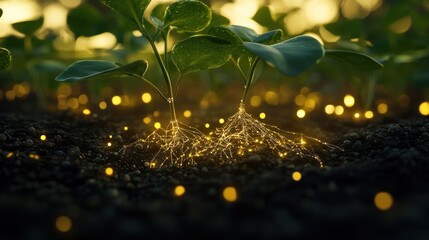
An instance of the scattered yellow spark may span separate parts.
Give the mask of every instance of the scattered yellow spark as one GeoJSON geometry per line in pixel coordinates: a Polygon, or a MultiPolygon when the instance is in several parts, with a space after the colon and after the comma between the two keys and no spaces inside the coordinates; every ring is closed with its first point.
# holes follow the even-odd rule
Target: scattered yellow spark
{"type": "Polygon", "coordinates": [[[266,118],[266,114],[263,112],[262,111],[259,115],[260,120],[261,119],[265,119],[266,118]]]}
{"type": "Polygon", "coordinates": [[[152,100],[152,97],[150,93],[143,93],[141,97],[142,101],[147,104],[148,102],[149,104],[152,100]]]}
{"type": "Polygon", "coordinates": [[[219,121],[220,124],[224,124],[225,120],[222,118],[220,118],[219,121]]]}
{"type": "Polygon", "coordinates": [[[109,135],[109,138],[112,139],[113,137],[113,135],[109,135]]]}
{"type": "Polygon", "coordinates": [[[251,97],[250,100],[250,105],[253,107],[258,107],[260,106],[262,102],[262,98],[260,96],[256,95],[255,95],[251,97]]]}
{"type": "Polygon", "coordinates": [[[419,110],[420,114],[424,116],[428,116],[429,114],[429,102],[422,102],[419,106],[419,110]]]}
{"type": "Polygon", "coordinates": [[[301,145],[304,145],[308,143],[306,141],[302,136],[300,141],[301,145]]]}
{"type": "Polygon", "coordinates": [[[36,154],[32,153],[33,154],[29,154],[29,158],[36,160],[39,160],[40,158],[40,156],[36,154]]]}
{"type": "Polygon", "coordinates": [[[305,110],[301,109],[299,109],[296,114],[298,118],[304,118],[306,114],[305,110]]]}
{"type": "Polygon", "coordinates": [[[10,158],[14,156],[14,153],[12,152],[8,152],[6,156],[6,158],[10,158]]]}
{"type": "Polygon", "coordinates": [[[156,129],[160,129],[161,127],[161,123],[159,122],[155,122],[154,125],[155,130],[156,129]]]}
{"type": "Polygon", "coordinates": [[[101,101],[99,104],[99,108],[102,110],[105,110],[107,107],[107,103],[105,101],[101,101]]]}
{"type": "Polygon", "coordinates": [[[151,118],[149,117],[145,117],[143,120],[143,121],[146,125],[150,124],[151,120],[151,118]]]}
{"type": "Polygon", "coordinates": [[[332,115],[335,111],[335,106],[331,104],[327,105],[325,107],[325,113],[329,115],[332,115]]]}
{"type": "Polygon", "coordinates": [[[83,105],[86,105],[87,104],[89,100],[87,95],[85,94],[81,94],[78,98],[79,103],[83,105]]]}
{"type": "Polygon", "coordinates": [[[42,135],[41,134],[40,139],[43,141],[47,140],[47,136],[46,135],[42,135]]]}
{"type": "Polygon", "coordinates": [[[179,185],[175,187],[174,191],[174,195],[179,197],[185,194],[186,190],[184,186],[180,185],[179,185]]]}
{"type": "Polygon", "coordinates": [[[377,111],[381,114],[386,114],[388,110],[388,105],[385,103],[380,103],[377,107],[377,111]]]}
{"type": "Polygon", "coordinates": [[[295,181],[300,181],[302,177],[302,174],[300,172],[296,171],[292,173],[292,179],[295,181]]]}
{"type": "Polygon", "coordinates": [[[67,216],[60,216],[56,219],[55,224],[55,225],[58,231],[63,232],[68,232],[72,227],[72,220],[67,216]]]}
{"type": "Polygon", "coordinates": [[[110,143],[109,141],[107,144],[108,147],[111,147],[112,145],[111,141],[110,143]]]}
{"type": "Polygon", "coordinates": [[[123,130],[124,129],[126,131],[130,130],[129,129],[128,126],[124,126],[123,130]]]}
{"type": "Polygon", "coordinates": [[[226,201],[231,202],[235,202],[237,199],[237,192],[235,188],[230,186],[231,187],[226,187],[223,191],[223,196],[226,201]]]}
{"type": "Polygon", "coordinates": [[[279,101],[279,98],[277,93],[273,91],[268,91],[264,94],[264,98],[265,102],[266,102],[270,105],[278,105],[279,101]]]}
{"type": "Polygon", "coordinates": [[[154,168],[156,168],[156,163],[155,162],[151,162],[149,166],[149,167],[153,169],[154,168]]]}
{"type": "Polygon", "coordinates": [[[343,114],[344,112],[344,107],[340,105],[339,105],[335,107],[335,114],[339,116],[343,114]]]}
{"type": "Polygon", "coordinates": [[[105,170],[105,174],[108,176],[112,176],[114,172],[112,168],[111,167],[107,167],[105,170]]]}
{"type": "Polygon", "coordinates": [[[185,110],[183,113],[183,116],[186,118],[190,118],[192,114],[193,113],[189,110],[185,110]]]}
{"type": "Polygon", "coordinates": [[[122,102],[122,98],[119,96],[114,96],[113,98],[112,96],[111,102],[112,100],[112,104],[116,106],[121,104],[122,102]]]}
{"type": "Polygon", "coordinates": [[[210,124],[208,123],[206,123],[205,126],[205,128],[210,128],[210,124]]]}
{"type": "Polygon", "coordinates": [[[90,115],[91,113],[92,112],[88,109],[85,109],[81,112],[85,115],[90,115]]]}
{"type": "Polygon", "coordinates": [[[374,198],[374,203],[377,208],[384,211],[389,209],[392,207],[394,200],[393,202],[393,198],[391,194],[387,192],[380,192],[376,194],[374,198]]]}
{"type": "Polygon", "coordinates": [[[360,113],[355,113],[354,116],[355,119],[359,119],[360,117],[360,113]]]}
{"type": "Polygon", "coordinates": [[[302,94],[300,94],[296,96],[294,100],[296,105],[299,106],[303,106],[305,105],[306,97],[302,94]]]}
{"type": "Polygon", "coordinates": [[[355,103],[355,99],[352,95],[348,94],[346,95],[345,95],[344,99],[344,103],[346,107],[353,107],[355,103]]]}
{"type": "Polygon", "coordinates": [[[370,119],[372,119],[374,117],[374,113],[372,111],[368,110],[369,111],[366,111],[364,115],[365,115],[365,118],[370,119]]]}

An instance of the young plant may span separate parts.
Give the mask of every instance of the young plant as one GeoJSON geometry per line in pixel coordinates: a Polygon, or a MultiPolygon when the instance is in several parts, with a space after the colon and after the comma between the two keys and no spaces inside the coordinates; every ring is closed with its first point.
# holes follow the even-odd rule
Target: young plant
{"type": "MultiPolygon", "coordinates": [[[[8,68],[12,60],[12,56],[9,50],[5,48],[1,48],[0,46],[0,71],[8,68]]],[[[0,17],[2,16],[3,12],[3,11],[0,7],[0,17]]]]}
{"type": "Polygon", "coordinates": [[[181,123],[177,119],[175,107],[175,96],[181,76],[186,73],[211,68],[213,64],[205,64],[201,61],[193,62],[196,55],[202,55],[206,44],[216,49],[220,43],[213,37],[207,37],[201,38],[191,37],[175,45],[173,49],[172,60],[181,72],[178,80],[172,82],[170,67],[168,63],[170,55],[167,48],[170,34],[172,30],[191,33],[199,32],[208,26],[211,20],[211,11],[203,2],[192,0],[186,0],[176,1],[167,7],[162,18],[151,15],[150,22],[143,16],[151,0],[127,0],[123,1],[105,0],[99,1],[131,21],[149,43],[162,73],[167,91],[163,92],[151,81],[145,78],[144,75],[148,67],[148,62],[142,59],[125,65],[105,61],[85,60],[74,63],[56,78],[57,81],[78,81],[106,77],[126,75],[140,79],[155,89],[164,100],[168,103],[170,111],[170,122],[167,128],[158,130],[148,136],[145,140],[141,140],[124,148],[130,154],[137,154],[136,149],[149,148],[155,148],[155,153],[150,162],[151,166],[159,166],[169,163],[179,165],[194,163],[194,158],[198,157],[208,144],[204,135],[196,129],[181,123]],[[160,54],[155,42],[160,39],[164,41],[164,57],[160,54]],[[192,62],[192,67],[183,67],[185,62],[192,62]],[[196,44],[193,49],[187,44],[191,42],[196,44]],[[148,23],[153,24],[152,28],[148,23]],[[151,31],[154,27],[156,31],[151,31]]]}

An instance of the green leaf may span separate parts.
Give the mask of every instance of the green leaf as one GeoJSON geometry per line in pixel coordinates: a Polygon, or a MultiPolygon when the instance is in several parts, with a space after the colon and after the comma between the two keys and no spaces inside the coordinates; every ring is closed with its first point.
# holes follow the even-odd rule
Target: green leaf
{"type": "Polygon", "coordinates": [[[96,35],[102,33],[104,29],[100,28],[104,17],[96,8],[91,5],[87,4],[83,4],[78,7],[70,10],[67,16],[67,24],[72,32],[74,33],[76,37],[83,36],[91,36],[96,35]]]}
{"type": "Polygon", "coordinates": [[[283,36],[283,34],[282,30],[278,29],[277,30],[273,30],[260,35],[255,38],[254,38],[252,42],[255,42],[267,45],[271,45],[280,42],[283,36]]]}
{"type": "Polygon", "coordinates": [[[228,30],[229,29],[235,33],[236,35],[240,37],[240,39],[244,42],[251,42],[259,36],[253,29],[242,26],[235,25],[232,25],[228,26],[228,30]]]}
{"type": "Polygon", "coordinates": [[[276,22],[273,20],[271,12],[268,6],[262,6],[255,14],[252,18],[252,20],[253,20],[259,24],[269,29],[276,25],[276,22]]]}
{"type": "Polygon", "coordinates": [[[269,46],[258,43],[245,42],[244,45],[248,50],[276,68],[285,75],[295,76],[307,69],[317,62],[324,54],[324,48],[317,40],[309,36],[298,36],[282,42],[269,46]]]}
{"type": "Polygon", "coordinates": [[[35,33],[38,29],[42,27],[44,20],[43,16],[39,18],[34,20],[19,22],[12,24],[12,27],[17,31],[25,35],[31,35],[35,33]]]}
{"type": "Polygon", "coordinates": [[[163,28],[170,26],[176,28],[180,31],[191,32],[197,32],[202,30],[207,27],[210,23],[212,17],[212,13],[208,6],[203,3],[199,1],[191,0],[182,0],[173,3],[167,8],[163,19],[165,23],[163,28]]]}
{"type": "Polygon", "coordinates": [[[98,0],[101,2],[105,5],[117,12],[129,20],[137,24],[137,26],[141,26],[143,21],[143,16],[145,11],[151,0],[98,0]]]}
{"type": "Polygon", "coordinates": [[[350,65],[358,70],[363,71],[372,71],[377,70],[383,68],[383,66],[381,63],[367,55],[360,53],[351,51],[341,50],[326,50],[325,54],[326,54],[327,57],[332,57],[336,59],[346,63],[350,65]]]}
{"type": "Polygon", "coordinates": [[[0,7],[0,19],[3,14],[3,11],[0,7]]]}
{"type": "Polygon", "coordinates": [[[182,74],[198,71],[216,68],[221,66],[228,62],[231,56],[231,44],[221,39],[207,35],[197,35],[199,36],[194,36],[177,43],[172,50],[172,60],[182,74]]]}
{"type": "Polygon", "coordinates": [[[9,67],[10,63],[12,60],[12,56],[9,50],[8,50],[4,48],[0,48],[0,70],[3,70],[9,67]]]}
{"type": "Polygon", "coordinates": [[[118,64],[106,61],[92,60],[85,60],[81,61],[77,61],[65,69],[60,75],[56,77],[56,81],[64,82],[65,81],[76,81],[92,79],[104,77],[115,76],[122,76],[126,75],[139,77],[143,76],[146,71],[148,65],[147,61],[143,60],[139,60],[122,66],[118,64]]]}

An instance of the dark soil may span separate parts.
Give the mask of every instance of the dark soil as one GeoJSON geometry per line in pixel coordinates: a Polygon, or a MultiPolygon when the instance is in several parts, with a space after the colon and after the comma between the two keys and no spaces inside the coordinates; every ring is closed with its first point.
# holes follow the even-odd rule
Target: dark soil
{"type": "Polygon", "coordinates": [[[360,125],[324,119],[310,120],[300,125],[291,123],[292,131],[300,131],[338,145],[345,151],[335,150],[323,156],[324,168],[311,165],[279,161],[272,157],[259,154],[248,156],[234,164],[222,165],[212,163],[193,167],[151,169],[142,162],[130,160],[126,165],[115,152],[124,144],[130,143],[143,136],[145,130],[140,119],[124,116],[119,120],[113,115],[105,114],[98,117],[80,116],[69,113],[56,114],[52,113],[25,114],[1,113],[0,118],[0,239],[123,239],[151,237],[156,239],[177,238],[205,239],[209,238],[230,239],[244,238],[323,239],[330,237],[345,239],[429,239],[429,119],[408,117],[399,120],[386,120],[371,124],[360,125]],[[387,191],[394,197],[393,207],[386,211],[378,210],[374,204],[374,196],[381,191],[387,191]],[[63,215],[70,217],[73,224],[69,232],[62,233],[55,228],[56,219],[63,215]],[[222,191],[227,186],[235,186],[238,192],[238,201],[230,203],[223,200],[222,191]],[[174,196],[173,189],[179,184],[185,186],[187,192],[181,197],[174,196]],[[290,174],[299,170],[302,174],[302,181],[294,182],[290,174]],[[111,166],[115,169],[113,176],[106,176],[104,169],[111,166]],[[46,141],[39,140],[42,133],[48,137],[46,141]],[[112,141],[113,147],[107,147],[107,141],[112,141]],[[126,125],[131,128],[127,131],[122,128],[126,125]]]}

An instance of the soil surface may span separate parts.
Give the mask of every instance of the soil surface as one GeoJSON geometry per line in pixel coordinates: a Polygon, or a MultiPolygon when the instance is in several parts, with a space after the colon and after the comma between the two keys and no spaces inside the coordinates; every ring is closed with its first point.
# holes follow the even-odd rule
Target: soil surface
{"type": "Polygon", "coordinates": [[[305,120],[304,124],[290,123],[291,130],[321,138],[344,149],[331,151],[321,156],[326,167],[320,168],[315,165],[279,161],[274,157],[256,153],[246,157],[233,164],[205,164],[183,168],[173,167],[152,169],[143,162],[118,160],[117,152],[123,145],[137,140],[150,130],[145,128],[141,121],[125,114],[100,114],[96,117],[79,115],[71,113],[31,113],[8,111],[0,114],[0,239],[126,239],[150,237],[155,238],[230,239],[245,238],[324,239],[330,237],[346,239],[429,239],[429,122],[427,118],[403,117],[399,120],[387,119],[365,124],[346,123],[322,118],[305,120]],[[374,196],[384,190],[393,196],[393,206],[386,211],[378,210],[374,203],[374,196]],[[237,201],[227,203],[221,193],[228,185],[237,189],[237,201]],[[72,224],[70,231],[62,232],[56,228],[56,221],[61,216],[67,216],[72,224]],[[186,190],[185,195],[178,197],[174,195],[174,187],[182,184],[186,190]],[[291,176],[294,171],[302,172],[301,181],[294,181],[291,176]],[[113,176],[107,176],[104,170],[111,166],[114,170],[113,176]],[[46,135],[47,139],[42,141],[40,135],[46,135]],[[126,131],[122,128],[126,125],[130,128],[126,131]]]}

